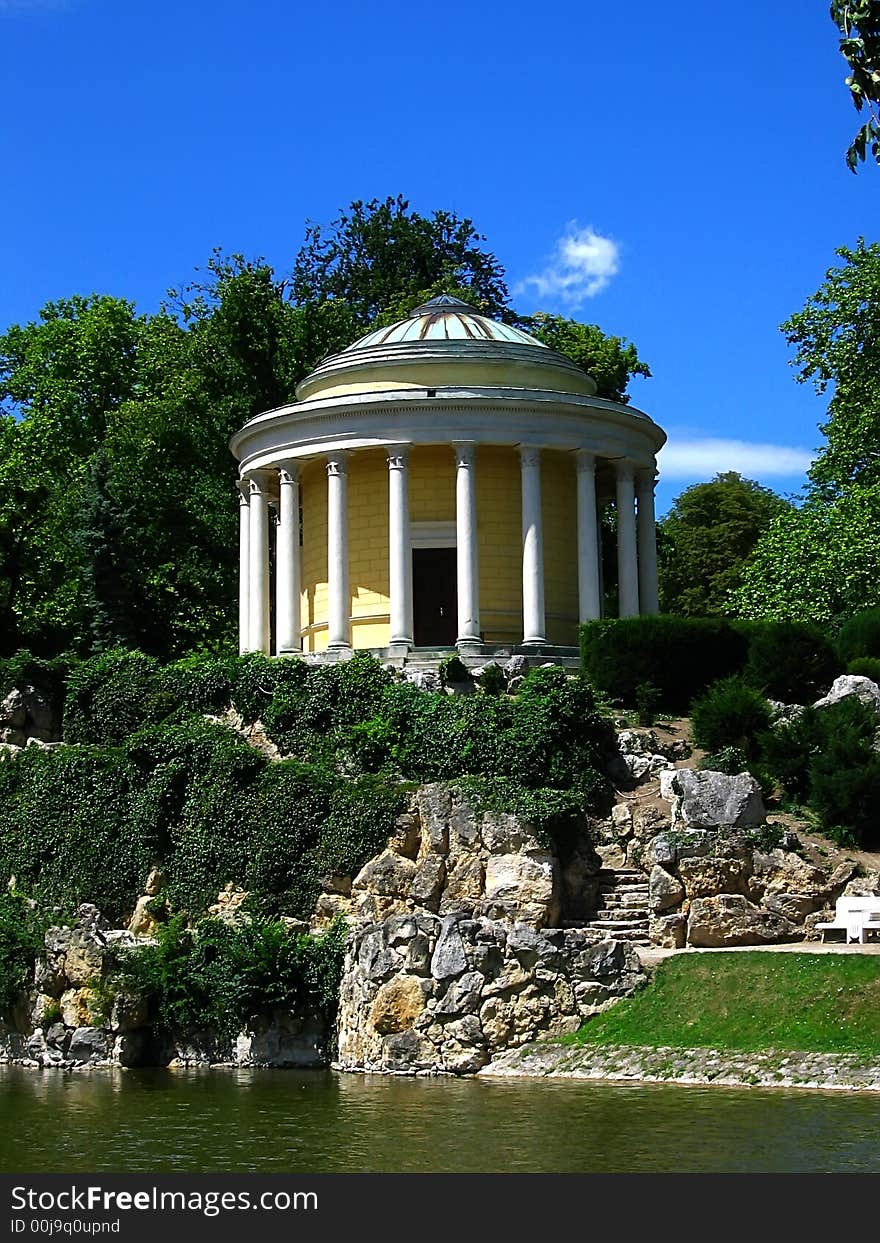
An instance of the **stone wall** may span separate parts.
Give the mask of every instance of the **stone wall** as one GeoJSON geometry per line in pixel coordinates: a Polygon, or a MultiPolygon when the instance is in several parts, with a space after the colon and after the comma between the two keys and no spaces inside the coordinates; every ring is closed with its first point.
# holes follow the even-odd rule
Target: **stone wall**
{"type": "Polygon", "coordinates": [[[0,1023],[0,1062],[66,1069],[87,1066],[203,1065],[224,1064],[244,1066],[313,1067],[325,1065],[329,1034],[324,1017],[309,1010],[272,1009],[255,1018],[250,1030],[226,1041],[213,1032],[199,1033],[183,1039],[159,1025],[143,999],[108,989],[107,980],[118,950],[145,944],[127,930],[108,929],[94,906],[81,905],[75,927],[53,927],[46,934],[44,956],[37,961],[32,991],[24,995],[7,1023],[0,1023]]]}
{"type": "Polygon", "coordinates": [[[500,1052],[538,1038],[576,1030],[586,1016],[597,1012],[641,985],[645,978],[636,949],[622,941],[598,941],[585,929],[540,929],[527,924],[452,914],[442,918],[423,909],[359,927],[350,937],[341,991],[338,1027],[338,1067],[344,1070],[407,1073],[474,1073],[500,1052]]]}

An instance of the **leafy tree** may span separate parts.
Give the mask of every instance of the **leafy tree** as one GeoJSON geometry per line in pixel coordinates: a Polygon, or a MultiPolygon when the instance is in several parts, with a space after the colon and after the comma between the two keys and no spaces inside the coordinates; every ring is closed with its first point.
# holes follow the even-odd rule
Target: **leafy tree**
{"type": "Polygon", "coordinates": [[[658,544],[662,608],[664,612],[694,617],[720,615],[730,612],[730,592],[740,584],[744,566],[759,538],[775,517],[790,510],[790,505],[771,490],[734,472],[717,474],[712,481],[691,486],[676,498],[669,513],[661,523],[662,538],[658,544]]]}
{"type": "Polygon", "coordinates": [[[834,621],[880,603],[880,483],[867,488],[852,486],[833,501],[817,496],[799,509],[791,509],[778,515],[761,538],[742,574],[742,584],[733,596],[737,610],[743,617],[794,620],[834,621]]]}
{"type": "Polygon", "coordinates": [[[792,365],[798,369],[798,383],[812,382],[820,395],[832,384],[833,392],[828,408],[828,421],[820,428],[828,439],[809,473],[814,485],[835,495],[852,483],[869,486],[880,481],[880,245],[859,239],[854,250],[843,246],[835,251],[846,262],[840,267],[829,269],[821,288],[808,299],[802,311],[790,317],[781,327],[796,352],[792,365]]]}
{"type": "Polygon", "coordinates": [[[849,66],[849,74],[845,80],[858,113],[867,108],[868,118],[858,131],[846,154],[847,167],[855,174],[857,162],[865,162],[868,148],[876,161],[880,162],[880,3],[876,0],[831,0],[830,15],[841,34],[840,49],[849,66]]]}
{"type": "Polygon", "coordinates": [[[547,346],[566,355],[583,368],[597,382],[597,396],[627,404],[629,399],[626,392],[629,379],[636,374],[650,379],[651,372],[648,366],[639,359],[636,347],[622,338],[605,335],[597,325],[585,324],[557,315],[538,313],[519,321],[522,327],[533,334],[547,346]]]}
{"type": "Polygon", "coordinates": [[[510,319],[509,296],[502,266],[493,254],[478,245],[485,240],[468,218],[459,218],[454,212],[436,211],[428,218],[410,209],[408,201],[400,195],[368,201],[356,200],[326,227],[310,222],[307,227],[305,241],[296,258],[293,273],[293,294],[298,303],[340,298],[348,304],[360,324],[366,326],[402,296],[434,287],[458,287],[468,290],[468,301],[476,303],[492,317],[510,319]]]}

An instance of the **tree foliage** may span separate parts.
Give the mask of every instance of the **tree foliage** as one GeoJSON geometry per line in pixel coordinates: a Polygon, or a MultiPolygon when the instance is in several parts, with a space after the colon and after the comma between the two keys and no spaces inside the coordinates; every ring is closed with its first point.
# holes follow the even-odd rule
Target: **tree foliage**
{"type": "Polygon", "coordinates": [[[583,323],[557,315],[538,313],[519,321],[521,327],[530,332],[546,345],[571,358],[597,382],[597,396],[626,404],[629,400],[626,391],[629,380],[634,375],[651,378],[650,369],[639,357],[634,345],[621,338],[604,334],[598,326],[583,323]]]}
{"type": "Polygon", "coordinates": [[[869,488],[852,487],[831,502],[818,497],[798,509],[792,509],[776,517],[758,543],[743,573],[742,584],[734,596],[735,607],[742,617],[833,622],[871,606],[880,605],[880,484],[869,488]]]}
{"type": "Polygon", "coordinates": [[[730,612],[730,594],[741,582],[744,566],[759,538],[775,517],[790,510],[791,506],[774,492],[734,472],[717,474],[712,481],[691,486],[678,496],[661,524],[662,537],[658,546],[662,608],[665,613],[696,617],[722,615],[730,612]]]}
{"type": "Polygon", "coordinates": [[[468,290],[468,301],[475,302],[486,314],[496,318],[510,318],[509,296],[502,266],[492,253],[479,247],[486,237],[478,233],[470,219],[458,217],[454,212],[436,211],[426,218],[410,208],[406,198],[390,196],[383,200],[355,201],[326,227],[310,221],[293,269],[293,292],[298,303],[342,298],[364,326],[409,291],[452,286],[468,290]]]}
{"type": "Polygon", "coordinates": [[[850,72],[845,80],[857,112],[867,111],[867,119],[857,132],[846,154],[846,164],[855,174],[857,164],[866,160],[869,149],[875,161],[880,162],[880,3],[876,0],[831,0],[830,15],[841,34],[840,50],[847,62],[850,72]]]}
{"type": "Polygon", "coordinates": [[[851,484],[870,485],[880,482],[880,244],[858,240],[855,248],[841,247],[835,251],[845,262],[827,271],[824,283],[805,303],[804,309],[783,322],[782,329],[795,352],[793,362],[799,383],[812,382],[819,395],[834,387],[828,408],[828,419],[821,428],[827,439],[811,470],[811,479],[817,487],[836,494],[851,484]]]}

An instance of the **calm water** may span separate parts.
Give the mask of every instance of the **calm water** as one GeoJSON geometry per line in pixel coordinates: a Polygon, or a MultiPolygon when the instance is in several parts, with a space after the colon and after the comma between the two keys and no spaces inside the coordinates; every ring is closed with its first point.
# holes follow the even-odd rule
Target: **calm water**
{"type": "Polygon", "coordinates": [[[594,1084],[571,1081],[412,1080],[312,1072],[256,1071],[173,1072],[157,1070],[66,1074],[0,1067],[0,1170],[7,1172],[379,1172],[641,1172],[700,1171],[877,1172],[880,1168],[880,1098],[871,1095],[594,1084]]]}

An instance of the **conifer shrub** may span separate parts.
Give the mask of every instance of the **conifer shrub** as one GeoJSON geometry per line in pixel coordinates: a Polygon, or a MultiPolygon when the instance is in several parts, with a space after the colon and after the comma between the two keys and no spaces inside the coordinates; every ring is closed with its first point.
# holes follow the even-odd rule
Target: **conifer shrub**
{"type": "Polygon", "coordinates": [[[880,658],[872,657],[862,657],[850,661],[847,667],[847,673],[868,678],[876,683],[880,684],[880,658]]]}
{"type": "Polygon", "coordinates": [[[440,661],[438,670],[441,686],[457,685],[466,684],[472,681],[471,673],[457,654],[451,654],[440,661]]]}
{"type": "Polygon", "coordinates": [[[758,751],[757,740],[759,735],[770,727],[770,708],[763,696],[740,677],[731,677],[716,682],[691,705],[691,713],[693,737],[697,746],[713,754],[725,748],[737,748],[749,759],[755,758],[758,751]]]}
{"type": "Polygon", "coordinates": [[[748,657],[743,674],[746,680],[770,698],[789,703],[808,704],[824,694],[843,667],[831,643],[822,630],[810,623],[781,621],[752,624],[749,629],[748,657]]]}
{"type": "Polygon", "coordinates": [[[749,626],[719,618],[683,618],[668,616],[646,616],[588,622],[581,627],[581,658],[583,675],[605,696],[621,700],[626,706],[635,706],[638,687],[647,683],[658,686],[660,707],[669,712],[686,712],[690,702],[714,681],[740,672],[746,660],[749,626]]]}
{"type": "Polygon", "coordinates": [[[878,720],[874,709],[852,696],[817,712],[821,742],[810,758],[807,795],[808,804],[818,815],[826,831],[842,841],[863,845],[876,841],[880,821],[880,755],[873,749],[878,720]]]}
{"type": "Polygon", "coordinates": [[[836,646],[841,661],[847,664],[854,659],[867,658],[880,659],[880,607],[876,607],[858,613],[844,621],[838,632],[836,646]]]}
{"type": "Polygon", "coordinates": [[[735,746],[725,746],[719,750],[707,754],[700,759],[697,766],[699,770],[718,772],[727,775],[735,775],[749,770],[750,761],[741,747],[735,746]]]}

